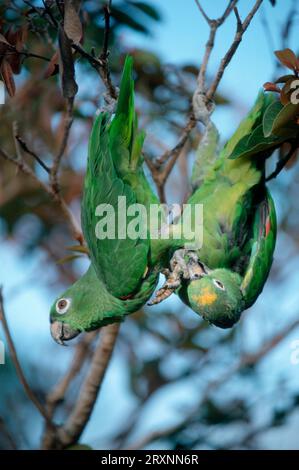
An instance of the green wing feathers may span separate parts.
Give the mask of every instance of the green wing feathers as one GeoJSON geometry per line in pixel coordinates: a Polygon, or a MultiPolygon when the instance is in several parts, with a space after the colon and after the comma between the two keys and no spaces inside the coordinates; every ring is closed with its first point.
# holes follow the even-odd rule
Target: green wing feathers
{"type": "Polygon", "coordinates": [[[145,133],[137,131],[137,120],[134,108],[134,98],[132,72],[132,58],[126,58],[116,113],[112,121],[108,114],[103,113],[97,117],[94,123],[90,139],[87,171],[82,206],[82,224],[85,237],[90,250],[91,259],[97,274],[114,296],[122,298],[133,295],[141,284],[148,267],[148,262],[150,243],[148,232],[140,231],[141,235],[134,239],[127,237],[124,231],[136,214],[127,215],[128,207],[136,203],[148,204],[157,200],[145,178],[142,168],[142,161],[141,152],[145,133]],[[109,237],[99,237],[99,229],[114,229],[114,240],[109,237]],[[122,197],[122,207],[119,206],[119,197],[122,197]],[[106,220],[106,227],[100,224],[104,221],[106,220]],[[107,216],[105,210],[104,204],[107,209],[107,216]],[[97,237],[95,231],[98,227],[97,237]],[[102,210],[97,209],[101,205],[102,210]]]}
{"type": "Polygon", "coordinates": [[[272,264],[274,251],[275,247],[277,227],[275,207],[270,193],[267,191],[266,198],[258,205],[255,215],[253,225],[253,236],[249,243],[249,248],[250,252],[249,261],[242,281],[241,288],[244,297],[246,308],[249,308],[255,301],[261,292],[266,281],[272,264]]]}

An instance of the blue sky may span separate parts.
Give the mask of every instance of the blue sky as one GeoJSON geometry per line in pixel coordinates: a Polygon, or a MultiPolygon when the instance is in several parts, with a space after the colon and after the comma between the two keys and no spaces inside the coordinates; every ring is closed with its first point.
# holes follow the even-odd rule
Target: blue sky
{"type": "MultiPolygon", "coordinates": [[[[219,89],[237,103],[240,115],[244,115],[255,99],[258,91],[266,81],[271,80],[273,75],[275,59],[271,49],[281,49],[280,32],[284,20],[293,0],[278,0],[275,8],[272,7],[269,1],[265,0],[258,14],[254,19],[246,32],[236,53],[225,73],[219,89]],[[266,35],[261,20],[262,15],[267,18],[273,41],[273,47],[266,35]]],[[[149,48],[161,55],[166,62],[175,63],[186,63],[190,62],[200,65],[202,58],[205,44],[208,38],[209,28],[200,13],[194,0],[152,0],[153,4],[161,11],[164,22],[154,25],[153,35],[150,39],[139,34],[129,33],[125,39],[130,45],[149,48]]],[[[210,62],[208,72],[212,76],[231,43],[236,29],[236,20],[235,15],[231,14],[226,23],[219,29],[214,50],[210,62]]],[[[216,113],[214,118],[221,132],[227,136],[231,131],[232,121],[237,122],[239,113],[222,111],[216,113]]],[[[217,18],[222,14],[227,4],[227,0],[201,0],[201,4],[210,18],[217,18]]],[[[244,19],[254,4],[254,0],[239,0],[238,7],[241,19],[244,19]]],[[[288,46],[297,50],[296,28],[294,28],[288,46]]]]}

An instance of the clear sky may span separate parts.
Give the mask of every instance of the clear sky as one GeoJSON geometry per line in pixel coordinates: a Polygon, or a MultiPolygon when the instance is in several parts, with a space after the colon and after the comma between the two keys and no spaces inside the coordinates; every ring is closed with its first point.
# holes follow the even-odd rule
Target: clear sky
{"type": "MultiPolygon", "coordinates": [[[[265,0],[258,14],[253,20],[244,36],[241,44],[225,73],[221,83],[220,90],[236,101],[241,108],[240,113],[245,114],[255,98],[260,87],[267,81],[272,79],[275,60],[273,50],[281,48],[280,33],[283,22],[290,7],[294,0],[277,0],[276,8],[272,7],[269,0],[265,0]],[[271,40],[265,32],[263,25],[262,18],[266,18],[271,32],[271,40]]],[[[149,48],[161,55],[166,62],[175,63],[193,63],[200,65],[208,36],[209,28],[200,13],[194,0],[152,0],[153,4],[161,11],[164,21],[159,24],[155,24],[153,29],[154,33],[150,39],[137,33],[130,33],[126,39],[130,45],[149,48]]],[[[236,30],[236,19],[234,14],[232,13],[225,24],[219,29],[214,49],[208,70],[212,76],[231,43],[236,30]]],[[[201,4],[210,18],[217,18],[222,14],[227,4],[227,0],[201,0],[201,4]]],[[[231,133],[231,122],[227,119],[227,115],[222,113],[216,113],[215,120],[221,131],[225,134],[231,133]]],[[[254,4],[255,0],[240,0],[237,4],[242,21],[244,19],[254,4]]],[[[287,47],[297,49],[298,44],[295,27],[294,29],[287,47]]]]}

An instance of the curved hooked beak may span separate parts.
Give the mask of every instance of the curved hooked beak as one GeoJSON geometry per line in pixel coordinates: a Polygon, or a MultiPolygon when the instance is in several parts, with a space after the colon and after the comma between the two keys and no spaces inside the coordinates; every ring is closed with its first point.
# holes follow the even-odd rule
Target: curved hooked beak
{"type": "Polygon", "coordinates": [[[51,324],[50,331],[51,329],[51,334],[53,338],[58,344],[63,345],[65,346],[64,341],[67,341],[72,339],[79,335],[82,331],[71,328],[68,324],[59,321],[55,321],[51,324]]]}

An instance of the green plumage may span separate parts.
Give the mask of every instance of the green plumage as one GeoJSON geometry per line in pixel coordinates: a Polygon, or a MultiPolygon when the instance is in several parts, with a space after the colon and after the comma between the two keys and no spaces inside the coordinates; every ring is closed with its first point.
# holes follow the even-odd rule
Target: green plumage
{"type": "MultiPolygon", "coordinates": [[[[122,300],[112,295],[107,289],[103,282],[99,280],[94,269],[91,265],[86,273],[75,283],[60,296],[59,299],[67,299],[71,302],[68,311],[63,314],[59,314],[57,310],[57,299],[51,310],[51,322],[60,321],[70,326],[72,330],[80,332],[93,330],[111,323],[122,321],[127,314],[135,312],[142,307],[153,292],[157,283],[156,274],[152,274],[143,281],[142,288],[132,299],[122,300]]],[[[69,338],[61,338],[66,340],[69,338]]]]}
{"type": "Polygon", "coordinates": [[[132,221],[135,214],[131,216],[126,216],[128,208],[133,204],[143,204],[147,209],[151,203],[159,203],[147,182],[142,169],[142,158],[141,153],[144,136],[143,132],[139,133],[137,129],[137,119],[134,108],[134,99],[132,73],[132,59],[128,58],[125,64],[119,98],[116,113],[112,121],[107,114],[102,114],[97,117],[90,137],[88,162],[82,206],[82,225],[85,238],[89,247],[92,263],[99,278],[103,281],[110,293],[118,297],[131,295],[138,290],[144,275],[148,268],[148,262],[150,247],[150,240],[148,232],[144,238],[139,237],[132,240],[126,236],[126,228],[132,221]],[[100,221],[97,206],[109,204],[116,215],[115,221],[107,217],[107,226],[115,230],[115,237],[102,239],[95,235],[95,228],[100,221]],[[120,211],[119,204],[120,196],[124,205],[120,211]]]}
{"type": "MultiPolygon", "coordinates": [[[[171,265],[170,261],[178,249],[185,248],[190,241],[176,235],[184,223],[184,213],[178,223],[170,226],[170,237],[155,239],[150,231],[150,216],[153,205],[159,208],[155,217],[165,224],[165,215],[143,172],[142,147],[145,135],[139,131],[134,106],[134,86],[132,76],[132,60],[128,57],[125,64],[115,116],[102,112],[95,120],[89,142],[88,160],[82,204],[82,225],[85,238],[90,252],[91,264],[86,274],[57,299],[51,309],[51,329],[53,337],[59,342],[73,338],[81,331],[89,331],[113,322],[120,321],[128,314],[134,312],[143,306],[152,294],[157,283],[159,272],[171,265]],[[134,237],[127,236],[127,227],[136,222],[136,212],[130,212],[133,203],[136,211],[143,209],[141,221],[134,237]]],[[[298,128],[286,120],[283,109],[272,96],[261,93],[251,111],[218,155],[218,133],[213,124],[209,124],[197,155],[192,174],[193,193],[188,201],[194,226],[198,203],[203,205],[203,243],[201,248],[194,248],[203,270],[200,279],[181,277],[181,284],[177,291],[183,301],[208,321],[222,327],[230,327],[238,320],[243,310],[252,305],[262,290],[271,268],[276,238],[276,220],[274,204],[265,184],[265,161],[284,142],[292,142],[298,135],[298,128]]],[[[192,242],[201,242],[195,238],[192,242]]]]}
{"type": "Polygon", "coordinates": [[[296,136],[292,124],[279,129],[279,136],[271,134],[267,137],[262,136],[266,112],[275,102],[273,96],[261,93],[254,107],[225,146],[215,162],[215,156],[208,153],[199,157],[204,160],[201,170],[198,160],[194,168],[193,181],[201,181],[188,202],[193,205],[199,203],[203,204],[203,245],[198,254],[200,260],[211,270],[206,277],[182,287],[178,293],[184,301],[209,321],[221,327],[229,327],[238,320],[242,311],[252,305],[261,292],[266,281],[272,264],[276,238],[276,217],[274,204],[265,184],[265,161],[283,141],[292,141],[296,136]],[[217,286],[217,279],[225,289],[217,286]]]}
{"type": "Polygon", "coordinates": [[[89,142],[88,162],[82,204],[82,225],[85,238],[90,252],[91,266],[85,275],[66,291],[52,306],[50,317],[52,324],[63,323],[65,332],[60,335],[61,339],[71,339],[77,332],[93,330],[112,322],[122,320],[124,316],[137,310],[143,306],[151,295],[156,285],[159,272],[150,260],[150,240],[148,230],[144,236],[131,240],[124,231],[135,215],[126,216],[127,209],[133,204],[142,204],[147,208],[152,204],[159,204],[158,200],[148,184],[142,169],[142,146],[145,133],[137,131],[137,118],[135,114],[132,72],[132,58],[126,58],[116,112],[113,118],[106,113],[101,113],[95,120],[89,142]],[[114,238],[99,238],[96,234],[97,223],[102,223],[105,230],[114,229],[114,238]],[[59,303],[62,299],[70,303],[66,313],[59,314],[59,303]],[[119,197],[123,198],[124,205],[119,212],[119,197]],[[115,211],[116,219],[111,216],[111,210],[115,211]]]}

